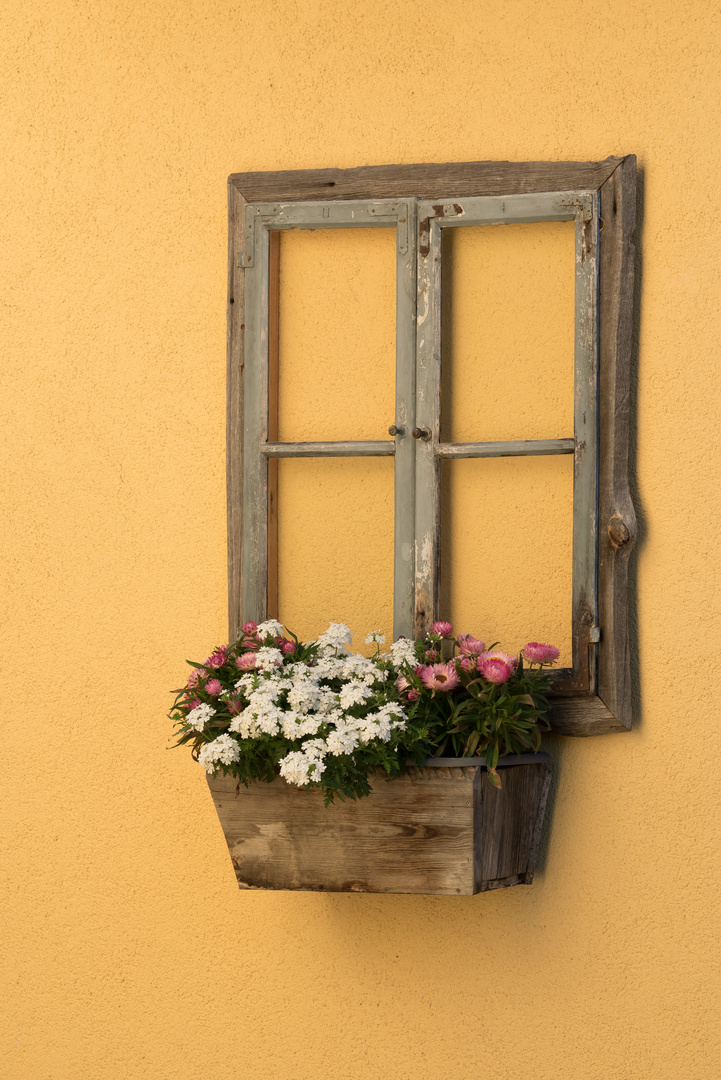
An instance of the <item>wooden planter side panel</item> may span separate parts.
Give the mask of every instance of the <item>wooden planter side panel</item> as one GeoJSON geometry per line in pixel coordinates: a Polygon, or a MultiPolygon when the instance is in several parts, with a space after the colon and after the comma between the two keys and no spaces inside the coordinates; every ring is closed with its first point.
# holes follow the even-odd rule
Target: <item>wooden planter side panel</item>
{"type": "Polygon", "coordinates": [[[296,789],[279,778],[270,784],[254,783],[237,791],[233,777],[216,775],[208,779],[240,887],[285,890],[463,895],[532,881],[533,867],[550,775],[545,763],[503,768],[503,788],[500,792],[489,783],[486,771],[476,767],[415,769],[388,783],[380,776],[370,797],[355,802],[350,800],[325,808],[320,792],[296,789]]]}
{"type": "Polygon", "coordinates": [[[545,763],[502,768],[502,789],[498,789],[491,783],[485,769],[478,770],[474,786],[474,805],[476,809],[474,891],[478,892],[521,884],[532,884],[551,777],[550,769],[545,763]]]}
{"type": "Polygon", "coordinates": [[[422,776],[418,770],[389,782],[379,778],[372,795],[356,802],[349,800],[324,807],[321,792],[296,789],[278,777],[272,784],[254,783],[236,793],[236,782],[231,776],[208,779],[241,888],[354,892],[460,894],[473,893],[473,783],[475,768],[427,770],[422,776]]]}

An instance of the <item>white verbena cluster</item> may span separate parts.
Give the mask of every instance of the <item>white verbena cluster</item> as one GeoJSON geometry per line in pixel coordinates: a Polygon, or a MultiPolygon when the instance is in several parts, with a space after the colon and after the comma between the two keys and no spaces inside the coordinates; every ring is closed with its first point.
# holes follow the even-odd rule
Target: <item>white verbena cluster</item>
{"type": "Polygon", "coordinates": [[[348,651],[348,647],[352,640],[352,633],[347,625],[340,623],[331,623],[327,631],[319,636],[317,640],[320,650],[320,654],[336,653],[343,656],[348,651]]]}
{"type": "Polygon", "coordinates": [[[208,704],[204,703],[197,706],[189,712],[186,718],[185,723],[191,728],[198,731],[202,731],[205,725],[216,712],[214,708],[208,704]]]}
{"type": "Polygon", "coordinates": [[[371,644],[375,643],[380,644],[384,644],[386,639],[380,630],[371,632],[366,638],[365,641],[366,644],[371,644]]]}
{"type": "Polygon", "coordinates": [[[272,647],[261,647],[255,652],[256,663],[258,667],[272,667],[279,666],[283,661],[283,654],[279,649],[272,647]]]}
{"type": "MultiPolygon", "coordinates": [[[[394,730],[406,728],[406,713],[397,703],[376,704],[389,674],[387,666],[367,657],[347,653],[352,633],[345,624],[331,624],[327,632],[318,639],[319,651],[311,663],[295,661],[273,647],[262,647],[256,651],[258,668],[240,675],[232,693],[241,699],[243,707],[230,721],[229,732],[203,747],[198,758],[208,771],[213,771],[217,762],[227,763],[239,760],[240,753],[236,736],[243,740],[278,734],[301,746],[280,760],[280,774],[290,783],[302,786],[319,780],[326,768],[326,757],[350,754],[375,739],[388,743],[394,730]]],[[[196,721],[198,731],[215,711],[208,705],[200,705],[188,715],[188,722],[196,721]]],[[[270,620],[257,629],[273,633],[275,628],[270,620]]]]}
{"type": "Polygon", "coordinates": [[[283,635],[283,625],[275,619],[270,619],[258,624],[256,632],[259,638],[264,639],[267,635],[275,638],[283,635]]]}
{"type": "Polygon", "coordinates": [[[239,760],[240,752],[237,742],[229,734],[222,734],[212,741],[204,745],[200,751],[198,757],[199,763],[206,768],[207,773],[215,772],[216,764],[220,763],[228,765],[239,760]]]}
{"type": "Polygon", "coordinates": [[[395,669],[399,669],[406,663],[413,667],[418,663],[415,651],[415,644],[413,640],[401,637],[390,646],[391,664],[395,669]]]}

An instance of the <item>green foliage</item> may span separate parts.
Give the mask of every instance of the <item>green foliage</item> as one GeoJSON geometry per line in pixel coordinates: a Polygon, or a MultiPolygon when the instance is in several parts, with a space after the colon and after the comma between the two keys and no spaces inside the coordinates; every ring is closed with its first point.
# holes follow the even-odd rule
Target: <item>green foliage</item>
{"type": "Polygon", "coordinates": [[[318,641],[306,643],[279,634],[280,624],[270,623],[257,628],[250,623],[235,644],[219,648],[202,663],[189,662],[193,670],[187,686],[177,691],[170,715],[176,724],[177,744],[190,746],[193,757],[207,767],[235,776],[239,783],[274,780],[280,773],[301,786],[322,788],[326,802],[364,797],[381,775],[390,780],[404,772],[408,763],[421,766],[427,757],[484,757],[493,782],[501,786],[496,767],[499,756],[538,751],[542,729],[548,728],[548,676],[540,663],[526,668],[522,659],[485,649],[484,644],[464,634],[454,640],[435,632],[414,643],[404,642],[389,655],[377,652],[372,659],[346,656],[344,647],[322,635],[318,641]],[[295,710],[290,691],[307,685],[308,677],[333,706],[330,710],[313,705],[295,710]],[[256,705],[273,688],[268,707],[256,705]],[[358,701],[348,691],[364,689],[358,701]]]}

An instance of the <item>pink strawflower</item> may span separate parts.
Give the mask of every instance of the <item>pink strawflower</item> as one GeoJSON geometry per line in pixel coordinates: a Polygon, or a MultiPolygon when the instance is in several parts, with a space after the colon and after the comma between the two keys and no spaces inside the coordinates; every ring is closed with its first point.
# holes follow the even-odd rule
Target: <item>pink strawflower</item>
{"type": "Polygon", "coordinates": [[[219,680],[215,679],[210,679],[207,683],[205,687],[205,691],[211,696],[215,696],[219,695],[222,689],[222,686],[219,680]]]}
{"type": "Polygon", "coordinates": [[[418,693],[413,690],[409,690],[407,696],[409,701],[414,701],[418,700],[418,693]]]}
{"type": "Polygon", "coordinates": [[[425,686],[432,690],[447,691],[452,689],[460,685],[460,679],[453,662],[436,664],[426,667],[421,671],[420,676],[425,686]]]}
{"type": "Polygon", "coordinates": [[[414,669],[414,674],[418,676],[422,675],[421,674],[425,669],[425,665],[419,664],[414,669]]]}
{"type": "Polygon", "coordinates": [[[222,667],[226,660],[227,652],[227,647],[222,647],[218,649],[209,657],[204,662],[205,666],[215,669],[222,667]]]}
{"type": "Polygon", "coordinates": [[[188,709],[190,711],[195,708],[201,704],[200,700],[196,698],[185,701],[185,705],[188,709]]]}
{"type": "Polygon", "coordinates": [[[501,684],[509,680],[517,665],[518,659],[500,651],[484,652],[478,659],[477,666],[480,673],[490,682],[497,684],[501,684]]]}
{"type": "Polygon", "coordinates": [[[399,692],[403,692],[409,689],[411,685],[408,679],[404,676],[400,676],[396,681],[396,686],[399,692]]]}
{"type": "Polygon", "coordinates": [[[187,681],[186,688],[191,689],[198,685],[199,677],[199,669],[195,668],[191,673],[187,681]]]}
{"type": "Polygon", "coordinates": [[[465,656],[460,659],[459,664],[462,670],[466,672],[473,671],[476,665],[473,657],[465,656]]]}
{"type": "Polygon", "coordinates": [[[531,663],[551,663],[559,659],[560,653],[559,649],[551,645],[535,642],[530,642],[523,648],[522,653],[523,657],[531,663]]]}
{"type": "Polygon", "coordinates": [[[238,669],[242,671],[250,671],[256,669],[257,659],[253,652],[247,652],[237,658],[235,662],[238,669]]]}
{"type": "Polygon", "coordinates": [[[243,623],[242,630],[244,634],[254,634],[257,629],[257,623],[251,621],[243,623]]]}
{"type": "Polygon", "coordinates": [[[440,657],[437,651],[432,649],[425,651],[425,660],[431,663],[435,661],[440,657]]]}
{"type": "Polygon", "coordinates": [[[477,657],[486,651],[485,643],[469,634],[463,634],[458,636],[457,641],[461,654],[466,657],[477,657]]]}
{"type": "Polygon", "coordinates": [[[445,638],[451,636],[453,628],[451,623],[444,621],[434,621],[430,629],[431,634],[437,634],[445,638]]]}
{"type": "Polygon", "coordinates": [[[242,702],[238,700],[231,700],[227,702],[228,711],[229,711],[231,715],[237,715],[242,709],[242,702]]]}
{"type": "Polygon", "coordinates": [[[281,649],[284,654],[289,655],[296,651],[296,644],[293,640],[284,639],[281,645],[281,649]]]}

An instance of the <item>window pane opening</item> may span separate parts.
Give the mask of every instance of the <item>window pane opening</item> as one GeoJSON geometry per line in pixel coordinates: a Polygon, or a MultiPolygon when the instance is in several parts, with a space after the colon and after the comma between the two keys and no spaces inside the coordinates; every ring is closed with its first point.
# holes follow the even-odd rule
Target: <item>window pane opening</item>
{"type": "Polygon", "coordinates": [[[441,441],[464,442],[574,437],[574,377],[575,222],[561,221],[517,224],[456,227],[443,229],[441,441]]]}
{"type": "Polygon", "coordinates": [[[278,439],[285,442],[310,441],[388,440],[388,426],[394,422],[395,398],[396,314],[396,229],[375,227],[344,229],[292,230],[280,232],[278,407],[278,439]]]}
{"type": "Polygon", "coordinates": [[[499,640],[500,647],[515,654],[529,639],[554,644],[562,650],[558,666],[572,667],[572,544],[573,522],[573,456],[454,460],[441,463],[441,617],[451,619],[456,632],[468,632],[490,644],[499,640]]]}
{"type": "Polygon", "coordinates": [[[394,559],[393,554],[393,461],[389,458],[346,458],[314,459],[283,459],[278,461],[278,511],[277,544],[278,618],[301,639],[310,640],[327,629],[329,622],[345,622],[354,633],[352,649],[370,656],[374,649],[364,644],[366,635],[379,628],[386,638],[386,649],[392,640],[394,559]]]}

